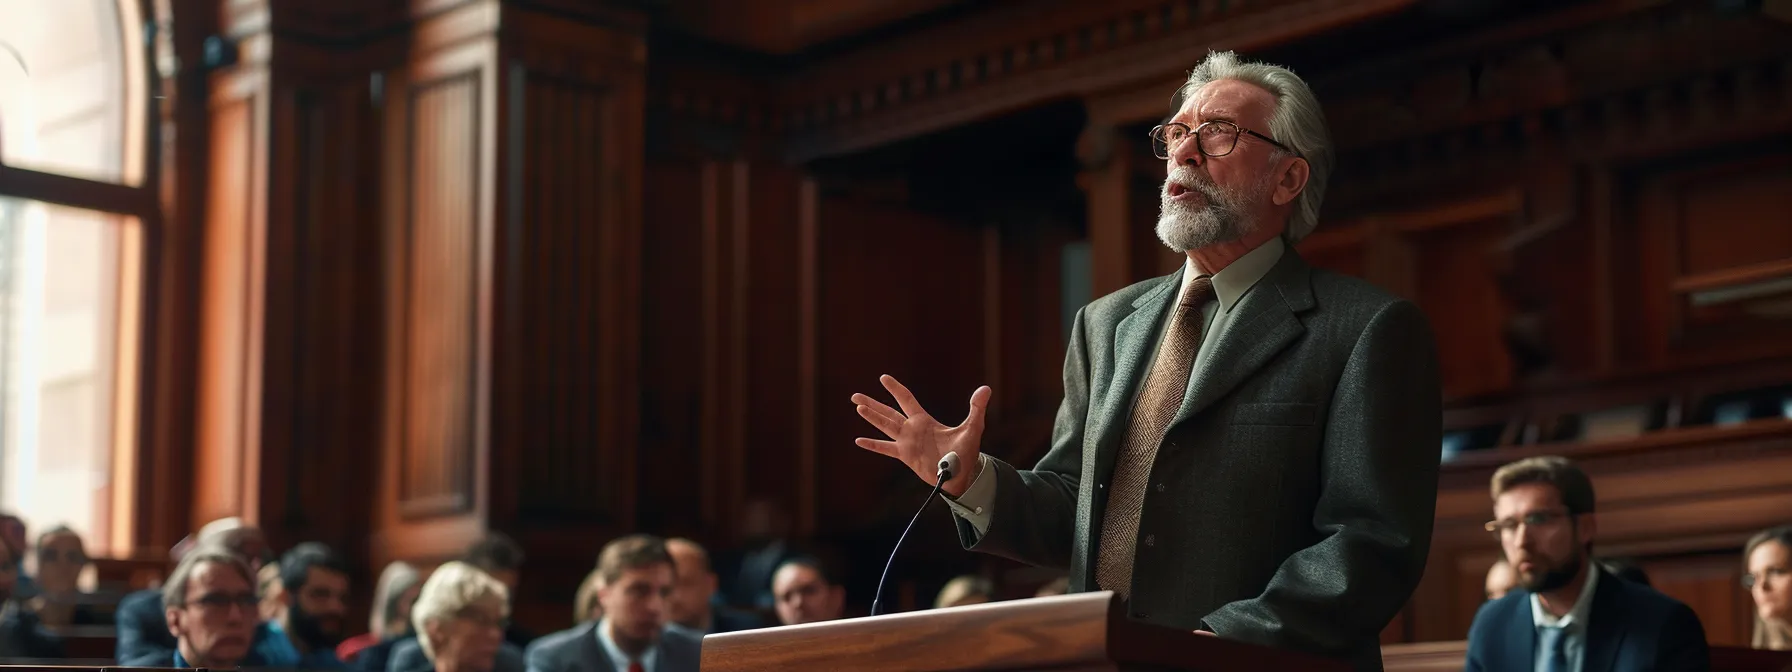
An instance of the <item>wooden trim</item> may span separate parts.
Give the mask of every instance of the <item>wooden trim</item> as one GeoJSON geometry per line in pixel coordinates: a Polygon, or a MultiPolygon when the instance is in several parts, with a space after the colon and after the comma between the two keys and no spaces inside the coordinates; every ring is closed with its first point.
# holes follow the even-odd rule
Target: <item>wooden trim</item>
{"type": "Polygon", "coordinates": [[[0,195],[71,207],[95,210],[144,218],[159,207],[157,190],[152,186],[136,187],[113,183],[96,181],[22,168],[0,165],[0,195]]]}
{"type": "Polygon", "coordinates": [[[818,186],[815,178],[805,175],[800,178],[798,208],[800,278],[799,285],[798,374],[799,421],[798,426],[798,484],[796,534],[801,537],[814,535],[817,519],[817,482],[818,478],[817,427],[819,423],[818,392],[818,371],[819,323],[818,310],[820,277],[819,256],[819,205],[818,186]]]}
{"type": "MultiPolygon", "coordinates": [[[[1412,0],[1312,0],[1285,4],[1224,19],[1198,22],[1195,28],[1166,32],[1156,38],[1100,51],[1084,58],[1070,57],[1047,67],[1027,68],[1014,75],[988,75],[948,93],[912,102],[897,101],[876,105],[874,113],[843,119],[829,116],[844,108],[834,102],[860,98],[860,91],[904,90],[902,83],[932,79],[949,70],[977,69],[970,61],[940,63],[938,36],[925,33],[889,49],[881,58],[913,65],[912,72],[894,73],[845,91],[837,83],[874,55],[856,55],[829,64],[825,71],[801,74],[785,82],[788,116],[821,117],[789,136],[789,160],[800,163],[878,146],[1054,100],[1139,83],[1154,85],[1200,61],[1211,49],[1257,50],[1400,11],[1416,3],[1412,0]]],[[[1107,35],[1111,26],[1131,23],[1103,16],[1095,24],[1053,35],[1028,37],[1023,43],[1043,43],[1086,32],[1107,35]]],[[[1149,110],[1145,119],[1163,115],[1163,106],[1149,110]]]]}
{"type": "Polygon", "coordinates": [[[1792,440],[1792,420],[1767,419],[1727,427],[1703,426],[1666,429],[1631,438],[1579,443],[1556,443],[1467,453],[1441,466],[1445,472],[1463,472],[1488,469],[1523,458],[1545,455],[1557,455],[1576,460],[1610,457],[1659,451],[1677,446],[1755,441],[1792,440]]]}
{"type": "Polygon", "coordinates": [[[1680,277],[1672,282],[1671,289],[1675,294],[1688,294],[1705,291],[1730,288],[1759,282],[1792,278],[1792,259],[1784,259],[1743,267],[1729,268],[1711,272],[1680,277]]]}

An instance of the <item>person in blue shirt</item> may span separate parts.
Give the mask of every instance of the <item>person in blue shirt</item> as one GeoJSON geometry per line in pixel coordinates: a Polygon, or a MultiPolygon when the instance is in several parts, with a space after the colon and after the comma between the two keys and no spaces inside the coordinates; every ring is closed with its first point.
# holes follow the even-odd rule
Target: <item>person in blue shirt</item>
{"type": "Polygon", "coordinates": [[[1710,669],[1708,643],[1699,618],[1689,607],[1645,585],[1623,579],[1600,567],[1592,552],[1597,526],[1594,489],[1588,476],[1567,459],[1552,456],[1527,458],[1504,466],[1494,474],[1491,485],[1495,519],[1485,526],[1497,535],[1505,557],[1516,574],[1516,586],[1508,595],[1483,604],[1470,629],[1464,672],[1532,671],[1537,672],[1619,672],[1657,670],[1696,672],[1710,669]]]}
{"type": "MultiPolygon", "coordinates": [[[[253,569],[238,556],[217,547],[201,547],[187,553],[163,587],[166,622],[177,643],[170,657],[152,664],[163,667],[169,663],[178,668],[230,668],[263,664],[253,656],[258,615],[253,569]]],[[[134,665],[152,663],[145,660],[128,663],[134,665]]]]}
{"type": "Polygon", "coordinates": [[[272,623],[273,630],[288,640],[298,656],[297,668],[310,670],[346,669],[346,665],[337,657],[335,649],[346,636],[347,605],[350,587],[347,563],[330,548],[321,543],[309,542],[298,545],[286,553],[280,561],[280,613],[272,623]]]}

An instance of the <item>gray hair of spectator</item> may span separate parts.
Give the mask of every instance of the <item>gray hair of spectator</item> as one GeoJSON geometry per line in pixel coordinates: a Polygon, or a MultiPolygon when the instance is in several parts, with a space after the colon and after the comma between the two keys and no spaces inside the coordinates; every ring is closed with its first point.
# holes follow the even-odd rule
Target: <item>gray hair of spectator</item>
{"type": "Polygon", "coordinates": [[[480,568],[464,562],[454,561],[438,567],[423,584],[416,602],[412,608],[411,619],[420,647],[431,662],[435,661],[435,649],[427,625],[433,622],[443,622],[457,618],[464,609],[484,602],[497,603],[504,614],[508,614],[508,593],[504,585],[480,568]]]}
{"type": "Polygon", "coordinates": [[[190,581],[200,566],[207,564],[215,564],[236,572],[244,579],[245,583],[253,588],[257,583],[255,575],[249,564],[238,555],[221,546],[209,545],[196,548],[186,554],[169,577],[162,589],[162,601],[165,609],[179,608],[185,606],[190,581]]]}
{"type": "Polygon", "coordinates": [[[415,566],[404,562],[392,562],[386,566],[377,582],[369,622],[370,632],[383,637],[398,609],[400,600],[407,591],[422,582],[423,576],[415,566]]]}
{"type": "MultiPolygon", "coordinates": [[[[1173,101],[1177,108],[1198,90],[1210,83],[1222,80],[1238,80],[1266,90],[1277,100],[1269,122],[1268,134],[1277,141],[1292,149],[1309,164],[1308,179],[1286,226],[1284,236],[1291,242],[1298,242],[1317,228],[1321,206],[1334,167],[1335,153],[1321,106],[1308,85],[1288,68],[1266,63],[1241,61],[1233,51],[1212,52],[1192,70],[1185,85],[1177,93],[1173,101]]],[[[1284,153],[1277,149],[1273,156],[1279,160],[1284,153]]]]}

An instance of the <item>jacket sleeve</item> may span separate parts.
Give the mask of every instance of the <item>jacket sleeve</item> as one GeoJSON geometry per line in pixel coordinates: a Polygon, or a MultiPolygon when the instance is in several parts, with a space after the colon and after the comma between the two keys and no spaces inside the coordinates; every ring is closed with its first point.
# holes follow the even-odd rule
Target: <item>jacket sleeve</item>
{"type": "Polygon", "coordinates": [[[1701,621],[1693,610],[1683,603],[1675,602],[1663,630],[1657,639],[1658,645],[1655,670],[1684,670],[1688,672],[1702,672],[1711,669],[1709,645],[1701,621]]]}
{"type": "Polygon", "coordinates": [[[993,456],[978,480],[994,478],[995,496],[987,530],[981,534],[964,518],[955,517],[963,547],[1041,567],[1065,569],[1070,565],[1075,531],[1077,498],[1081,477],[1083,439],[1089,399],[1089,377],[1084,309],[1077,311],[1063,369],[1064,396],[1055,419],[1050,450],[1032,471],[1022,471],[993,456]]]}
{"type": "Polygon", "coordinates": [[[1425,315],[1411,302],[1395,301],[1377,311],[1358,338],[1337,382],[1321,446],[1320,483],[1312,523],[1322,540],[1287,557],[1260,596],[1224,605],[1203,620],[1220,636],[1243,641],[1309,651],[1348,654],[1375,640],[1412,594],[1425,568],[1435,512],[1441,431],[1441,389],[1435,343],[1425,315]]]}

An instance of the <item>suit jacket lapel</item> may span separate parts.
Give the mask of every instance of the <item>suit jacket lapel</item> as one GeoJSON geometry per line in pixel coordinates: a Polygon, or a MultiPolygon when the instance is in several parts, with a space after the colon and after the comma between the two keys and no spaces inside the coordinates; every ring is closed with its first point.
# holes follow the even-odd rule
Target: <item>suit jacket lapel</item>
{"type": "Polygon", "coordinates": [[[1090,433],[1096,440],[1098,474],[1096,482],[1105,482],[1119,440],[1129,419],[1133,399],[1156,349],[1158,326],[1172,301],[1177,299],[1184,271],[1179,271],[1166,278],[1156,287],[1133,302],[1134,311],[1116,325],[1113,343],[1115,369],[1106,389],[1102,411],[1096,418],[1101,424],[1090,433]]]}
{"type": "Polygon", "coordinates": [[[1583,672],[1608,672],[1614,669],[1616,657],[1626,634],[1626,629],[1621,626],[1619,614],[1624,613],[1622,592],[1626,586],[1618,585],[1623,579],[1602,572],[1589,609],[1584,652],[1583,672]]]}
{"type": "Polygon", "coordinates": [[[1197,371],[1187,391],[1181,409],[1169,426],[1173,427],[1211,405],[1253,374],[1274,356],[1305,332],[1295,313],[1313,306],[1309,268],[1292,249],[1287,249],[1274,267],[1235,306],[1230,325],[1223,333],[1204,336],[1219,339],[1197,371]]]}
{"type": "Polygon", "coordinates": [[[596,629],[600,624],[594,623],[588,627],[580,630],[580,649],[583,653],[583,661],[573,661],[575,670],[579,662],[588,662],[594,670],[609,672],[618,672],[612,663],[610,657],[598,640],[596,629]]]}

